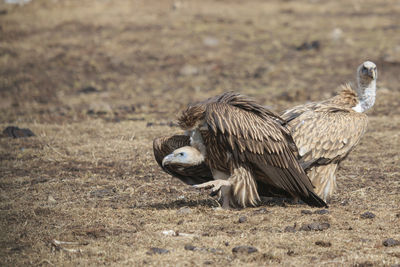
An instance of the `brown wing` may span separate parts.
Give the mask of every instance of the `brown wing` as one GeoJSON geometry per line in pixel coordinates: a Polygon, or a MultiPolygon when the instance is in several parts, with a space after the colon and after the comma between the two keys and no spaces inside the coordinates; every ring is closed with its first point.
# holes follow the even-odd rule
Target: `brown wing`
{"type": "Polygon", "coordinates": [[[302,114],[308,111],[315,109],[318,104],[319,103],[312,102],[314,103],[310,103],[302,105],[297,106],[293,108],[287,110],[283,112],[283,113],[281,116],[285,121],[290,123],[293,120],[297,118],[302,114]]]}
{"type": "Polygon", "coordinates": [[[337,163],[346,157],[351,150],[356,146],[365,132],[368,122],[367,115],[356,112],[350,109],[324,105],[316,105],[313,110],[308,110],[300,114],[289,122],[288,127],[293,137],[298,148],[302,166],[306,169],[316,165],[323,165],[333,163],[337,163]]]}
{"type": "Polygon", "coordinates": [[[208,125],[209,130],[209,134],[205,135],[204,141],[207,148],[207,158],[208,164],[211,168],[220,169],[225,168],[219,164],[226,165],[225,160],[214,156],[225,152],[227,158],[231,156],[236,165],[244,165],[254,171],[256,179],[266,184],[271,187],[288,192],[292,195],[300,198],[309,205],[318,206],[326,206],[325,202],[318,197],[313,191],[313,186],[294,156],[292,140],[286,128],[282,127],[276,118],[272,116],[267,116],[270,112],[258,105],[256,112],[252,111],[251,107],[244,109],[237,105],[230,105],[229,100],[224,103],[209,103],[206,108],[205,115],[205,121],[208,125]]]}
{"type": "Polygon", "coordinates": [[[204,163],[196,166],[186,167],[179,167],[171,165],[162,166],[162,161],[164,157],[171,153],[175,150],[181,147],[190,145],[190,140],[189,136],[181,135],[172,135],[174,136],[162,137],[154,139],[153,144],[153,150],[155,158],[160,167],[166,172],[171,175],[176,177],[185,183],[191,185],[203,183],[214,179],[208,166],[204,163]]]}

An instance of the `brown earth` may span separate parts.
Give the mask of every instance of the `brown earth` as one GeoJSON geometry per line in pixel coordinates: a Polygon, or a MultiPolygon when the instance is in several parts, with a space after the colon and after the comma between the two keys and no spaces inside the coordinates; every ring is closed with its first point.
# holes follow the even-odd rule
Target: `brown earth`
{"type": "Polygon", "coordinates": [[[400,263],[400,247],[389,241],[382,243],[389,237],[400,241],[400,6],[399,1],[348,0],[254,1],[178,1],[34,0],[24,6],[0,3],[0,131],[10,125],[31,129],[37,137],[13,139],[6,137],[0,139],[0,266],[51,265],[146,265],[155,266],[250,265],[306,265],[389,266],[400,263]],[[161,171],[153,158],[152,141],[154,137],[181,132],[173,123],[178,112],[189,103],[229,90],[242,92],[277,110],[282,110],[300,103],[330,97],[340,84],[353,80],[357,66],[366,59],[376,62],[379,70],[378,94],[375,107],[369,112],[370,126],[361,143],[343,164],[338,174],[338,189],[327,214],[314,214],[315,209],[302,205],[268,203],[261,207],[230,211],[217,210],[218,203],[206,193],[193,190],[161,171]],[[257,252],[248,254],[248,248],[232,249],[240,245],[256,247],[257,252]],[[167,249],[166,253],[151,252],[153,247],[167,249]]]}

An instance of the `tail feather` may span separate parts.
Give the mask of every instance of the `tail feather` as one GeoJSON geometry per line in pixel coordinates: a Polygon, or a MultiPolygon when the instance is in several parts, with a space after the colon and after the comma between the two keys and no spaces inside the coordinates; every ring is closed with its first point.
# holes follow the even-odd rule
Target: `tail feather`
{"type": "Polygon", "coordinates": [[[305,202],[307,204],[314,207],[324,207],[328,208],[328,206],[325,201],[320,198],[317,194],[313,192],[309,192],[309,196],[307,197],[302,197],[301,200],[305,202]]]}

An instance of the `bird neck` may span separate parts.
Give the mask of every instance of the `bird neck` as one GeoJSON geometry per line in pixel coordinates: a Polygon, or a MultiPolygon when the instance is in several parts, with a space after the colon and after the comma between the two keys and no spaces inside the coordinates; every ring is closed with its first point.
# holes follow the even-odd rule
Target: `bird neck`
{"type": "Polygon", "coordinates": [[[190,145],[194,147],[198,150],[199,150],[203,157],[206,157],[206,148],[201,134],[199,130],[197,128],[193,130],[192,129],[190,136],[190,145]]]}
{"type": "Polygon", "coordinates": [[[358,98],[358,104],[352,109],[354,110],[361,113],[366,111],[371,108],[374,104],[375,103],[376,91],[376,80],[373,80],[369,82],[358,80],[357,94],[358,98]]]}

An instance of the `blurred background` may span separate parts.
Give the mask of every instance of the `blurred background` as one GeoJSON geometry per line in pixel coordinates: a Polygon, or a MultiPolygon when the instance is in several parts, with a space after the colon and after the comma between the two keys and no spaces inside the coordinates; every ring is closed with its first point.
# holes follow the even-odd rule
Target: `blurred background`
{"type": "Polygon", "coordinates": [[[59,122],[79,120],[89,117],[98,117],[121,120],[126,119],[169,120],[188,103],[206,98],[224,91],[237,91],[256,97],[258,101],[279,111],[299,103],[323,99],[333,95],[340,84],[354,81],[357,66],[365,60],[371,60],[377,64],[379,72],[378,85],[381,89],[373,113],[392,114],[394,109],[399,110],[400,54],[400,1],[353,0],[333,1],[316,0],[236,1],[205,1],[177,0],[173,1],[49,0],[4,1],[0,5],[0,86],[1,122],[21,121],[29,122],[33,120],[59,122]]]}
{"type": "Polygon", "coordinates": [[[35,136],[17,139],[19,130],[5,131],[0,139],[0,266],[124,265],[183,266],[216,265],[223,266],[305,265],[388,266],[399,263],[399,250],[388,248],[382,242],[389,237],[399,239],[400,171],[400,0],[273,0],[267,1],[251,0],[0,0],[0,133],[10,125],[30,129],[35,136]],[[181,132],[174,122],[179,112],[189,103],[207,98],[226,91],[236,91],[249,95],[278,112],[298,104],[325,99],[334,95],[341,84],[354,81],[357,67],[366,60],[376,62],[378,69],[378,88],[375,106],[368,113],[370,123],[366,134],[338,171],[338,190],[327,213],[316,214],[299,205],[269,206],[224,212],[214,210],[218,203],[206,193],[193,190],[161,170],[153,158],[152,142],[155,137],[181,132]],[[307,232],[297,231],[300,227],[314,222],[327,223],[332,227],[323,231],[307,232]],[[259,252],[249,255],[234,255],[232,249],[240,245],[253,245],[259,252]],[[194,238],[167,235],[171,233],[190,233],[194,238]],[[364,220],[359,217],[367,211],[373,212],[373,216],[364,220]],[[247,222],[238,224],[240,216],[247,216],[247,222]],[[167,249],[154,252],[151,247],[167,249]],[[193,250],[185,249],[191,241],[193,250]]]}

